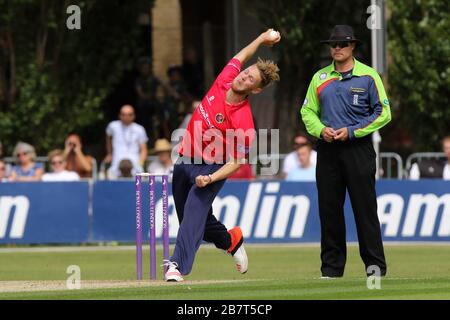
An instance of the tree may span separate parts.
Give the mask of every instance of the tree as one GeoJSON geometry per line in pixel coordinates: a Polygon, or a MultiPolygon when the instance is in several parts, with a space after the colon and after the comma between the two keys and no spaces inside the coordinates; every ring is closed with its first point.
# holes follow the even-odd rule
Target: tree
{"type": "Polygon", "coordinates": [[[403,127],[413,134],[414,151],[423,150],[440,150],[439,141],[445,135],[450,134],[450,66],[449,62],[450,52],[450,14],[448,8],[448,1],[439,0],[418,1],[414,0],[388,1],[390,16],[388,23],[389,55],[391,60],[388,71],[391,100],[391,105],[398,106],[398,115],[399,127],[403,127]]]}
{"type": "Polygon", "coordinates": [[[304,128],[299,112],[310,81],[313,75],[317,70],[331,62],[327,48],[318,42],[323,39],[327,39],[333,26],[337,24],[350,24],[354,29],[356,35],[366,44],[357,51],[365,63],[369,62],[370,38],[370,31],[366,27],[367,14],[366,9],[370,5],[370,1],[363,2],[354,0],[343,1],[327,0],[322,1],[310,0],[269,0],[265,1],[252,2],[248,9],[256,12],[256,16],[264,27],[273,27],[281,32],[283,39],[274,49],[277,54],[281,80],[277,87],[276,97],[277,109],[274,115],[274,127],[283,128],[280,132],[280,150],[285,152],[291,148],[293,137],[296,131],[304,128]]]}
{"type": "Polygon", "coordinates": [[[0,140],[10,149],[20,139],[35,145],[40,154],[62,144],[65,134],[74,130],[80,131],[101,121],[103,116],[99,108],[121,78],[124,72],[132,67],[138,56],[142,55],[140,32],[137,22],[138,13],[149,12],[153,1],[149,0],[132,1],[125,5],[122,1],[112,1],[90,0],[82,1],[20,0],[14,1],[0,0],[0,140]],[[70,16],[66,12],[66,8],[73,3],[81,8],[81,30],[69,30],[66,26],[66,19],[70,16]]]}

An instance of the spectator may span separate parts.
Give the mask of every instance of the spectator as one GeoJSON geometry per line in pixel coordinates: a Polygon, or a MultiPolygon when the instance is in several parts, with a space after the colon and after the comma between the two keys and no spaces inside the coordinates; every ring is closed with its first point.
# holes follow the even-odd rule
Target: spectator
{"type": "Polygon", "coordinates": [[[445,136],[442,141],[442,147],[446,157],[447,158],[445,162],[443,162],[436,160],[424,160],[419,163],[415,163],[411,166],[409,179],[414,180],[418,180],[422,178],[441,178],[445,180],[450,180],[450,136],[445,136]]]}
{"type": "MultiPolygon", "coordinates": [[[[286,178],[287,174],[295,168],[301,166],[298,155],[297,150],[299,146],[309,143],[308,137],[305,133],[301,132],[294,138],[294,151],[289,153],[285,158],[283,164],[282,174],[282,178],[286,178]]],[[[317,157],[317,153],[315,150],[311,150],[311,163],[314,167],[316,164],[317,157]]]]}
{"type": "Polygon", "coordinates": [[[286,179],[288,181],[315,181],[315,165],[312,163],[311,158],[312,149],[311,144],[307,143],[299,146],[296,151],[298,159],[300,165],[295,168],[291,169],[288,173],[286,179]]]}
{"type": "Polygon", "coordinates": [[[74,133],[68,135],[65,141],[64,157],[66,161],[66,170],[75,172],[82,178],[88,178],[92,177],[92,166],[93,158],[89,155],[84,154],[82,150],[82,146],[81,139],[79,135],[74,133]]]}
{"type": "Polygon", "coordinates": [[[120,173],[118,168],[121,160],[128,159],[133,163],[133,174],[143,171],[143,166],[147,156],[147,144],[148,138],[144,128],[140,125],[134,122],[135,117],[134,108],[130,105],[123,105],[119,114],[119,120],[110,122],[106,130],[106,144],[107,154],[104,160],[105,163],[112,164],[108,172],[108,177],[113,179],[118,177],[120,173]]]}
{"type": "Polygon", "coordinates": [[[154,151],[158,157],[158,159],[151,162],[147,169],[149,173],[156,174],[168,174],[171,181],[173,169],[173,162],[171,158],[171,152],[172,148],[170,142],[166,139],[158,139],[155,144],[154,151]]]}
{"type": "Polygon", "coordinates": [[[137,116],[137,122],[142,125],[143,125],[147,132],[153,136],[159,134],[160,126],[162,119],[161,104],[158,98],[158,92],[162,87],[161,81],[156,77],[153,74],[151,67],[151,59],[144,57],[139,60],[138,65],[139,76],[137,78],[135,84],[135,88],[137,96],[137,106],[136,110],[137,116]]]}
{"type": "Polygon", "coordinates": [[[124,159],[120,161],[119,166],[119,172],[120,172],[118,177],[121,178],[129,178],[133,177],[132,170],[133,172],[133,166],[132,162],[128,159],[124,159]]]}
{"type": "Polygon", "coordinates": [[[71,171],[66,170],[67,163],[62,150],[57,149],[50,152],[48,156],[50,164],[51,173],[45,173],[42,177],[42,181],[50,182],[63,181],[79,181],[80,177],[77,172],[71,171]]]}
{"type": "Polygon", "coordinates": [[[35,148],[29,144],[23,142],[19,142],[15,147],[13,152],[13,156],[16,160],[16,165],[12,168],[11,173],[9,180],[14,181],[40,181],[44,172],[44,167],[42,163],[35,162],[36,158],[35,148]]]}
{"type": "Polygon", "coordinates": [[[4,160],[0,159],[0,182],[6,182],[8,181],[6,173],[6,164],[4,160]]]}

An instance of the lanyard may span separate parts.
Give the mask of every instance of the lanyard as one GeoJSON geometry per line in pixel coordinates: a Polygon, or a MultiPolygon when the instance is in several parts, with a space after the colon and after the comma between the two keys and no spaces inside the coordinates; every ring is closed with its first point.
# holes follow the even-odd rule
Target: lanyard
{"type": "Polygon", "coordinates": [[[122,138],[125,143],[127,151],[129,151],[131,146],[133,142],[132,140],[133,138],[133,134],[131,126],[132,125],[131,123],[128,127],[122,124],[121,122],[121,128],[122,138]],[[127,139],[127,136],[130,138],[132,139],[127,139]],[[128,131],[128,134],[127,133],[128,131]]]}

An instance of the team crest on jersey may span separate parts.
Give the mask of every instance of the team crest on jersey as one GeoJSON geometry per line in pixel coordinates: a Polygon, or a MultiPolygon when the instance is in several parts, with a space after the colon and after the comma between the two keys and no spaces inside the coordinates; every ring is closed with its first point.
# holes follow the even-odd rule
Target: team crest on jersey
{"type": "Polygon", "coordinates": [[[321,79],[319,80],[323,80],[327,78],[327,73],[324,73],[320,74],[319,78],[321,79]]]}
{"type": "Polygon", "coordinates": [[[224,114],[218,113],[217,113],[215,117],[216,122],[220,124],[223,123],[223,122],[225,118],[223,115],[224,114]]]}

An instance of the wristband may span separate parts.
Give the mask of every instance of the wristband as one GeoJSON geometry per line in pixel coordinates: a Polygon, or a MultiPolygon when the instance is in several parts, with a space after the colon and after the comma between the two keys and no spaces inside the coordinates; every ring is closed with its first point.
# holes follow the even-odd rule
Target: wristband
{"type": "Polygon", "coordinates": [[[208,174],[208,176],[210,179],[209,183],[212,183],[212,175],[210,174],[208,174]]]}

